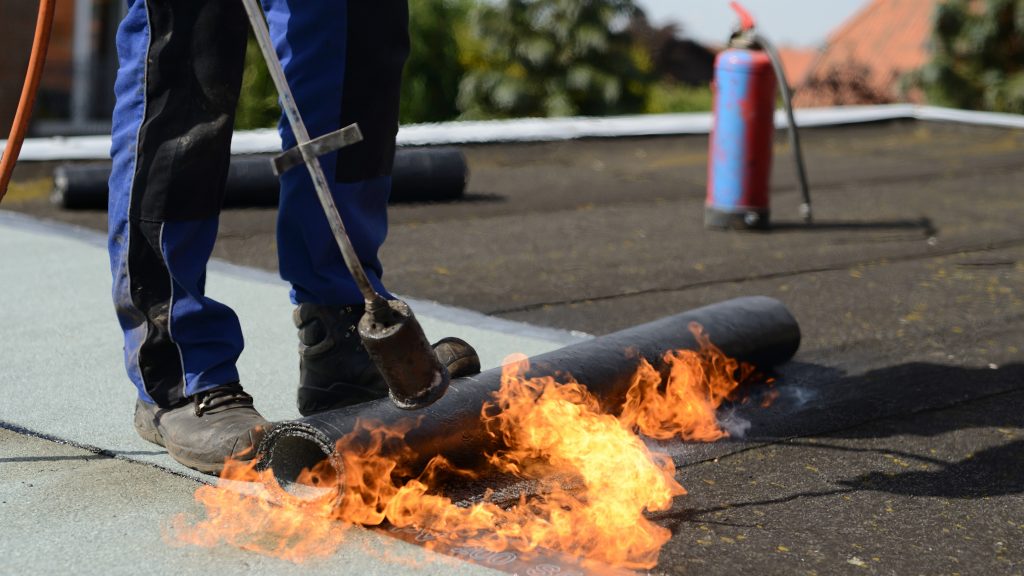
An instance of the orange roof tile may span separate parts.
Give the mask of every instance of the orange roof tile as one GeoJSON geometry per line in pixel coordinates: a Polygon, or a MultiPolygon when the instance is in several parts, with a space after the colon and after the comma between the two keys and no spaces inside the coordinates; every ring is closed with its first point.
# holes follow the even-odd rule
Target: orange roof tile
{"type": "Polygon", "coordinates": [[[891,101],[898,98],[898,84],[901,76],[926,64],[929,58],[933,11],[941,0],[872,0],[869,4],[831,34],[820,57],[814,64],[808,77],[809,85],[797,98],[797,105],[801,106],[872,103],[887,99],[891,101]],[[844,74],[857,77],[858,87],[843,94],[834,88],[844,74]],[[822,85],[833,86],[830,90],[822,85]]]}
{"type": "Polygon", "coordinates": [[[820,53],[819,49],[813,48],[804,48],[790,47],[782,46],[778,50],[789,84],[793,86],[797,86],[803,83],[820,53]]]}

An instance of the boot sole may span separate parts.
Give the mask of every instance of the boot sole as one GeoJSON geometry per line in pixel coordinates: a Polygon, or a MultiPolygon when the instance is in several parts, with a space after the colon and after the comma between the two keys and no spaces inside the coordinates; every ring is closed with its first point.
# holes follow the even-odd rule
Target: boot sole
{"type": "MultiPolygon", "coordinates": [[[[170,456],[183,465],[203,473],[214,475],[220,475],[224,468],[225,461],[212,463],[208,460],[195,459],[188,450],[180,450],[175,446],[166,446],[170,456]]],[[[240,462],[247,462],[257,457],[256,452],[264,434],[269,430],[271,423],[266,422],[254,438],[254,429],[248,432],[249,439],[248,444],[253,447],[246,454],[235,454],[230,459],[240,462]]]]}
{"type": "Polygon", "coordinates": [[[168,454],[177,462],[187,467],[205,474],[214,475],[220,475],[224,467],[224,463],[220,463],[215,465],[205,461],[196,460],[168,448],[168,454]]]}

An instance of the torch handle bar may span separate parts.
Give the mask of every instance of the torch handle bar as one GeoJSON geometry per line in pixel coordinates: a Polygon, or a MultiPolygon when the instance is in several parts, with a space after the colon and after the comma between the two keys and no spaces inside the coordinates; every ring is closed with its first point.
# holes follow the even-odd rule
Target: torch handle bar
{"type": "Polygon", "coordinates": [[[6,194],[27,130],[46,59],[55,11],[56,0],[40,0],[39,10],[31,54],[19,103],[9,136],[0,161],[0,202],[6,194]]]}
{"type": "Polygon", "coordinates": [[[274,49],[264,14],[257,0],[242,0],[256,39],[280,98],[281,106],[297,141],[297,149],[310,174],[316,194],[323,208],[333,235],[341,251],[345,264],[367,302],[378,304],[383,303],[385,299],[373,288],[362,266],[358,256],[349,238],[342,219],[333,198],[325,175],[316,155],[318,147],[310,146],[311,138],[302,118],[280,61],[274,49]]]}

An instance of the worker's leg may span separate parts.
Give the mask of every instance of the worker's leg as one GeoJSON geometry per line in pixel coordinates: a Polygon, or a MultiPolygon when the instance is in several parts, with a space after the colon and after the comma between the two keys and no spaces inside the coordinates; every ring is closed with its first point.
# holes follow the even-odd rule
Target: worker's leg
{"type": "MultiPolygon", "coordinates": [[[[377,289],[383,291],[378,251],[387,234],[387,204],[398,119],[398,102],[402,69],[409,49],[407,0],[323,0],[315,3],[290,0],[263,0],[273,40],[307,129],[314,138],[358,121],[364,141],[319,159],[349,236],[367,274],[377,289]]],[[[277,233],[281,276],[292,284],[291,298],[298,305],[294,317],[300,340],[300,380],[297,405],[303,415],[386,396],[388,387],[362,347],[355,327],[363,312],[363,298],[346,267],[306,170],[298,166],[283,175],[277,233]]],[[[295,137],[286,120],[282,118],[281,133],[284,148],[295,146],[295,137]]]]}
{"type": "Polygon", "coordinates": [[[267,424],[239,384],[235,363],[243,347],[237,317],[229,308],[205,296],[206,264],[213,247],[229,161],[231,132],[241,80],[246,40],[246,20],[238,0],[129,0],[129,11],[118,31],[117,44],[120,66],[115,87],[117,99],[114,113],[109,212],[109,245],[115,306],[125,339],[125,360],[129,376],[139,390],[134,419],[135,430],[145,439],[166,447],[171,456],[186,466],[208,473],[218,473],[228,458],[251,458],[267,424]]]}
{"type": "Polygon", "coordinates": [[[125,339],[125,364],[142,400],[164,407],[180,405],[200,392],[239,380],[235,365],[243,345],[237,317],[229,308],[205,296],[206,265],[215,239],[229,160],[232,124],[241,81],[247,30],[245,14],[238,0],[129,0],[129,11],[118,32],[117,44],[120,66],[115,87],[117,100],[113,118],[113,170],[110,181],[109,222],[109,249],[113,279],[113,298],[125,339]]]}
{"type": "MultiPolygon", "coordinates": [[[[353,244],[372,282],[380,289],[381,264],[377,253],[387,234],[387,206],[398,121],[399,94],[402,70],[409,50],[407,0],[321,0],[313,3],[293,0],[264,0],[272,35],[294,95],[311,136],[315,138],[357,121],[364,135],[363,142],[320,158],[334,197],[353,244]]],[[[292,284],[292,302],[334,306],[360,304],[364,301],[345,266],[306,171],[299,166],[283,175],[278,227],[279,262],[282,277],[292,284]]],[[[281,123],[281,133],[285,149],[295,145],[294,135],[285,121],[281,123]]]]}
{"type": "MultiPolygon", "coordinates": [[[[383,291],[378,251],[387,234],[387,206],[397,130],[402,69],[409,50],[407,0],[326,0],[302,3],[295,0],[264,0],[272,36],[300,110],[312,138],[358,122],[365,140],[320,159],[349,235],[363,266],[378,291],[383,291]]],[[[388,388],[361,345],[355,326],[363,314],[363,297],[348,272],[306,170],[297,167],[282,176],[282,193],[278,224],[279,261],[282,276],[292,284],[292,301],[299,305],[294,316],[300,339],[300,382],[297,404],[301,413],[308,414],[385,396],[388,388]]],[[[434,347],[439,359],[458,376],[480,369],[475,351],[462,340],[446,339],[434,347]]],[[[280,128],[285,149],[295,145],[295,137],[285,121],[280,128]]]]}

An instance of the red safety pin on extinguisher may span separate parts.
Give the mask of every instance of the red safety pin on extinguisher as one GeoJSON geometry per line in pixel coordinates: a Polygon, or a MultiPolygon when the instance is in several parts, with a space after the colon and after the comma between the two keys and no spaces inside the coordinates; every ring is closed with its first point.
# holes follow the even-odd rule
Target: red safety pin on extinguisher
{"type": "Polygon", "coordinates": [[[798,132],[793,115],[791,93],[778,52],[770,41],[758,32],[753,17],[735,1],[729,4],[739,16],[741,26],[733,35],[727,48],[716,57],[714,87],[714,126],[710,141],[708,192],[705,210],[705,225],[710,228],[764,229],[770,228],[769,191],[777,84],[783,100],[803,199],[800,209],[803,220],[809,224],[812,219],[811,203],[798,132]]]}
{"type": "Polygon", "coordinates": [[[9,137],[0,160],[0,202],[5,195],[26,134],[44,66],[47,53],[54,15],[56,0],[41,0],[31,55],[21,96],[9,137]]]}

